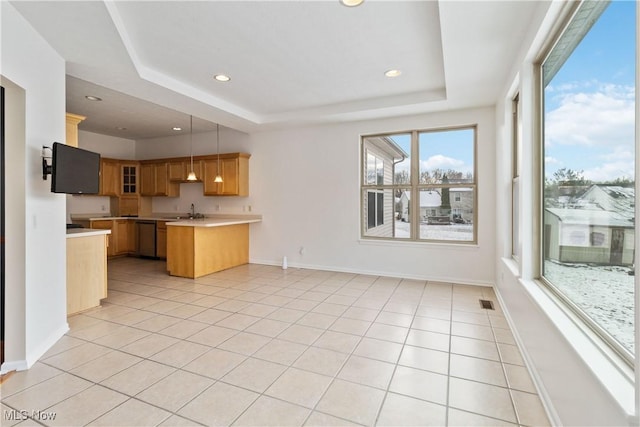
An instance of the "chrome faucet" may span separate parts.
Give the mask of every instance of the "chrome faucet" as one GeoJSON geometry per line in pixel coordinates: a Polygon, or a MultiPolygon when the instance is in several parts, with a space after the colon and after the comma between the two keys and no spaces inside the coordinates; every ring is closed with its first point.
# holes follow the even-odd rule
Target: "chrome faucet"
{"type": "Polygon", "coordinates": [[[191,205],[191,213],[190,217],[193,218],[195,218],[195,207],[193,203],[191,205]]]}

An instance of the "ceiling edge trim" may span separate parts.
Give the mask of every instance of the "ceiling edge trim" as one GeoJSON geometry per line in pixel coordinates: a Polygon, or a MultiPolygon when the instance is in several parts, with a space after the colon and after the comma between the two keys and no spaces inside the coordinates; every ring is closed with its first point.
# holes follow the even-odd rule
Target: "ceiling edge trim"
{"type": "Polygon", "coordinates": [[[140,78],[170,90],[224,111],[256,124],[262,124],[265,122],[264,117],[242,108],[236,105],[214,96],[176,79],[146,65],[139,56],[116,4],[116,0],[103,0],[106,8],[113,22],[117,32],[140,78]]]}

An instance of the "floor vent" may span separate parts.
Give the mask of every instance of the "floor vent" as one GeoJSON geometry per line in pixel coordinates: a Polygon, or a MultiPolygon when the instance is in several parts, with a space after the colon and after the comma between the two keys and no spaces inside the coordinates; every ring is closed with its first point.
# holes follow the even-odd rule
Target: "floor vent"
{"type": "Polygon", "coordinates": [[[492,301],[480,299],[479,301],[482,309],[494,310],[494,306],[492,301]]]}

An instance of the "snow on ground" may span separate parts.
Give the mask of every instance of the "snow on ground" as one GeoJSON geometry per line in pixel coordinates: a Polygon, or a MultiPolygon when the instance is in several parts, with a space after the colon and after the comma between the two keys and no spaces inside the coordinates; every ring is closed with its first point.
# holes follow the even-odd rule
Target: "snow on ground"
{"type": "Polygon", "coordinates": [[[597,323],[605,329],[625,347],[632,352],[634,351],[634,276],[628,275],[629,268],[614,266],[596,266],[584,264],[565,264],[547,260],[544,264],[545,276],[552,284],[578,306],[597,323]]]}
{"type": "MultiPolygon", "coordinates": [[[[473,225],[471,224],[429,225],[425,223],[420,223],[420,239],[443,240],[472,241],[473,239],[473,225]]],[[[403,238],[410,238],[410,223],[396,220],[395,227],[396,237],[403,238]]]]}

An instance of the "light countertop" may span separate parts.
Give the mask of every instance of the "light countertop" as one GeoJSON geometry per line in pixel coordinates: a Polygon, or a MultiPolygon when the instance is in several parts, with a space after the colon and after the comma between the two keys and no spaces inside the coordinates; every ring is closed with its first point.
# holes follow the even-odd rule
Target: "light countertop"
{"type": "Polygon", "coordinates": [[[66,234],[68,239],[69,238],[87,237],[89,236],[102,235],[111,234],[111,230],[97,229],[75,228],[67,229],[66,234]]]}
{"type": "MultiPolygon", "coordinates": [[[[75,215],[71,215],[71,221],[84,221],[113,220],[145,220],[168,221],[173,221],[178,219],[178,217],[172,217],[146,216],[116,216],[89,214],[85,215],[81,214],[75,215]]],[[[182,218],[186,218],[186,215],[182,217],[182,218]]]]}
{"type": "Polygon", "coordinates": [[[168,221],[167,226],[175,226],[198,227],[216,227],[261,222],[262,218],[250,217],[232,217],[230,218],[209,218],[180,220],[169,222],[168,221]]]}
{"type": "Polygon", "coordinates": [[[256,214],[213,214],[207,215],[203,218],[193,219],[188,218],[189,214],[172,214],[155,213],[148,215],[135,217],[127,216],[122,217],[116,216],[110,216],[95,214],[71,214],[71,221],[121,220],[154,221],[166,221],[172,224],[179,222],[184,226],[203,226],[205,227],[246,223],[260,222],[262,219],[262,215],[256,214]],[[223,224],[221,220],[228,221],[238,221],[228,224],[223,224]]]}

